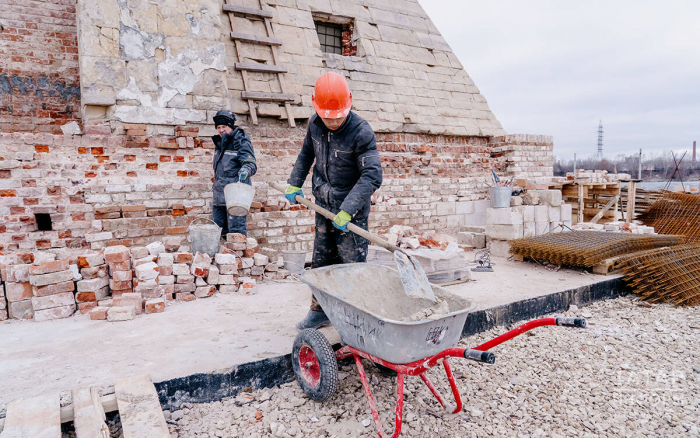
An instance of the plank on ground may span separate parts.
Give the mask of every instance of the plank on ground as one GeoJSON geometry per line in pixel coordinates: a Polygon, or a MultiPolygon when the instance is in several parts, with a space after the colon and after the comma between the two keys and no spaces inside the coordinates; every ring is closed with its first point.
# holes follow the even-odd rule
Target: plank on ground
{"type": "Polygon", "coordinates": [[[105,413],[99,395],[98,389],[94,387],[89,388],[83,388],[72,391],[73,404],[74,410],[74,425],[77,438],[110,438],[110,432],[108,427],[105,423],[105,413]]]}
{"type": "Polygon", "coordinates": [[[123,430],[125,438],[169,438],[170,434],[161,407],[156,390],[148,374],[115,380],[115,391],[123,430]]]}
{"type": "Polygon", "coordinates": [[[7,409],[4,428],[0,436],[2,438],[62,438],[60,418],[60,398],[58,393],[55,393],[9,403],[7,409]]]}

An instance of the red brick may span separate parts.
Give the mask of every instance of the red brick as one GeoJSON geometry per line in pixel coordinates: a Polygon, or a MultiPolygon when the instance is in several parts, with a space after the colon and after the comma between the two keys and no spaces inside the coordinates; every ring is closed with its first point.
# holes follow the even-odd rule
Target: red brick
{"type": "Polygon", "coordinates": [[[121,211],[124,212],[129,212],[146,211],[146,209],[147,209],[145,205],[124,205],[122,206],[121,207],[121,211]]]}
{"type": "Polygon", "coordinates": [[[35,152],[38,153],[48,153],[49,151],[49,146],[45,145],[36,145],[35,148],[35,152]]]}
{"type": "Polygon", "coordinates": [[[36,275],[52,273],[62,271],[69,269],[69,264],[67,259],[59,260],[46,262],[39,265],[34,265],[29,268],[30,275],[36,275]]]}
{"type": "Polygon", "coordinates": [[[160,266],[158,267],[159,271],[159,275],[164,276],[168,276],[172,275],[172,266],[160,266]]]}
{"type": "Polygon", "coordinates": [[[196,299],[194,295],[192,293],[188,292],[182,292],[184,293],[180,293],[176,294],[176,300],[179,301],[193,301],[196,299]]]}
{"type": "Polygon", "coordinates": [[[123,262],[130,261],[130,253],[128,249],[124,246],[119,245],[106,248],[104,254],[106,262],[111,264],[123,262]]]}
{"type": "Polygon", "coordinates": [[[148,129],[146,124],[141,124],[125,123],[123,126],[124,129],[128,131],[129,130],[144,130],[148,129]]]}
{"type": "MultiPolygon", "coordinates": [[[[14,190],[0,190],[0,197],[15,197],[16,195],[16,191],[14,190]]],[[[24,209],[21,210],[24,211],[24,209]]]]}
{"type": "Polygon", "coordinates": [[[59,283],[45,286],[33,287],[33,295],[37,297],[41,297],[67,292],[71,292],[75,290],[75,283],[72,281],[67,281],[59,283]]]}
{"type": "Polygon", "coordinates": [[[106,320],[107,318],[107,312],[109,308],[107,307],[103,307],[99,306],[94,308],[89,311],[90,319],[93,320],[106,320]]]}
{"type": "Polygon", "coordinates": [[[146,301],[145,306],[145,313],[147,314],[164,312],[165,308],[165,301],[162,297],[158,299],[154,299],[146,301]]]}
{"type": "Polygon", "coordinates": [[[117,296],[113,298],[113,307],[128,306],[134,306],[137,315],[140,315],[142,312],[143,300],[141,294],[135,293],[124,293],[123,295],[117,296]]]}
{"type": "Polygon", "coordinates": [[[174,253],[174,262],[177,263],[191,263],[193,260],[193,254],[189,253],[174,253]]]}
{"type": "Polygon", "coordinates": [[[7,282],[5,285],[5,295],[8,302],[15,302],[30,299],[34,296],[33,293],[33,289],[30,283],[16,283],[7,282]]]}
{"type": "Polygon", "coordinates": [[[103,214],[121,211],[121,207],[117,205],[118,206],[111,206],[95,207],[93,211],[94,211],[95,214],[103,214]]]}
{"type": "Polygon", "coordinates": [[[110,272],[120,271],[131,270],[132,266],[131,264],[131,260],[130,259],[123,262],[111,263],[109,265],[110,272]]]}

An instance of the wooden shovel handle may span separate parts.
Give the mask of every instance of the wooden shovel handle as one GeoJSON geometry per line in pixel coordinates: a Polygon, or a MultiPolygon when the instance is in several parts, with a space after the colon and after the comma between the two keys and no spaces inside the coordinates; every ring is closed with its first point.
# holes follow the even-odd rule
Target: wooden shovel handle
{"type": "MultiPolygon", "coordinates": [[[[390,251],[394,252],[400,249],[381,238],[359,227],[352,223],[348,223],[347,226],[350,231],[368,240],[374,244],[382,247],[390,251]]],[[[297,202],[314,211],[322,215],[332,221],[336,215],[312,202],[308,199],[297,195],[295,198],[297,202]]],[[[280,184],[273,182],[269,182],[269,186],[283,193],[285,192],[285,188],[280,184]]]]}

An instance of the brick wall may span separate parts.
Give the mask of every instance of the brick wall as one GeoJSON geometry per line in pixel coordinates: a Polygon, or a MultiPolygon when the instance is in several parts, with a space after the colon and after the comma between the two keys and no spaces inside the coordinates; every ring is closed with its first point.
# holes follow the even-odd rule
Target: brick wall
{"type": "Polygon", "coordinates": [[[6,132],[21,131],[31,131],[61,133],[60,126],[70,121],[80,121],[80,98],[75,0],[0,0],[0,87],[0,131],[6,132]]]}
{"type": "MultiPolygon", "coordinates": [[[[187,224],[195,217],[210,214],[213,143],[190,130],[171,133],[156,135],[151,126],[145,136],[131,135],[143,128],[135,124],[126,132],[113,133],[109,125],[86,126],[85,135],[59,135],[27,133],[0,133],[0,252],[20,254],[27,261],[34,250],[52,250],[61,256],[114,244],[141,245],[161,239],[172,251],[184,242],[187,224]],[[36,213],[49,213],[52,220],[52,231],[37,231],[36,213]]],[[[484,199],[491,167],[490,148],[485,138],[398,134],[378,134],[377,139],[385,177],[383,187],[375,194],[370,226],[377,232],[396,224],[411,225],[419,229],[439,229],[452,232],[469,223],[470,215],[475,213],[475,200],[484,199]]],[[[305,127],[290,129],[281,121],[270,122],[247,130],[253,140],[260,172],[254,177],[256,201],[283,200],[283,196],[267,186],[268,181],[286,182],[305,134],[305,127]]],[[[277,211],[256,210],[249,215],[249,233],[264,247],[310,249],[313,238],[313,214],[305,209],[291,210],[287,207],[277,211]]],[[[310,195],[310,187],[304,187],[305,194],[310,195]]]]}
{"type": "Polygon", "coordinates": [[[491,149],[491,157],[498,162],[497,168],[508,176],[513,176],[517,179],[526,179],[551,178],[553,174],[553,137],[542,135],[515,134],[492,137],[489,142],[491,149]]]}

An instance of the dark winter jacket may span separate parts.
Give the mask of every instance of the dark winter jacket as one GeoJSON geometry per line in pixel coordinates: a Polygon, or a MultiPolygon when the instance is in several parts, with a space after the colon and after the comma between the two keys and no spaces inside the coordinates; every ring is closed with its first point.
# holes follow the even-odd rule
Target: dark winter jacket
{"type": "Polygon", "coordinates": [[[371,195],[382,185],[382,171],[373,130],[365,120],[351,111],[343,125],[336,131],[329,130],[318,116],[314,115],[309,123],[306,137],[288,182],[291,185],[301,188],[315,160],[312,181],[312,190],[317,204],[337,214],[340,210],[344,210],[356,219],[363,219],[369,216],[371,195]]]}
{"type": "MultiPolygon", "coordinates": [[[[257,170],[256,162],[252,145],[250,139],[243,130],[236,128],[232,134],[223,134],[223,137],[218,135],[211,137],[215,145],[215,150],[213,163],[214,173],[214,183],[213,187],[214,197],[214,206],[225,206],[224,187],[228,184],[240,181],[237,174],[242,167],[247,167],[250,176],[254,175],[257,170]]],[[[241,182],[251,184],[250,177],[241,182]]]]}

